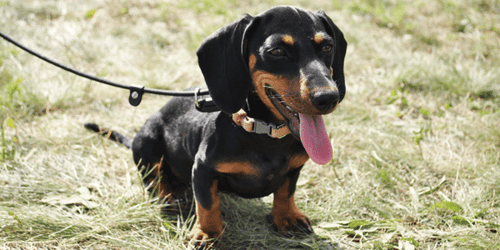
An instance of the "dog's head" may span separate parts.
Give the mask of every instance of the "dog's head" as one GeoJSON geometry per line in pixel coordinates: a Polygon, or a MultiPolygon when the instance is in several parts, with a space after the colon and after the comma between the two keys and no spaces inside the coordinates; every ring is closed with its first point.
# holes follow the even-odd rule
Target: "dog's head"
{"type": "Polygon", "coordinates": [[[326,160],[327,156],[314,158],[311,154],[322,150],[328,140],[321,115],[331,113],[345,96],[345,85],[343,67],[347,44],[341,31],[323,11],[315,13],[294,7],[280,6],[268,10],[254,17],[247,15],[219,30],[206,39],[197,52],[199,64],[214,102],[226,113],[234,113],[242,108],[250,91],[255,91],[263,102],[279,121],[286,122],[293,135],[301,140],[308,154],[318,163],[326,160]]]}

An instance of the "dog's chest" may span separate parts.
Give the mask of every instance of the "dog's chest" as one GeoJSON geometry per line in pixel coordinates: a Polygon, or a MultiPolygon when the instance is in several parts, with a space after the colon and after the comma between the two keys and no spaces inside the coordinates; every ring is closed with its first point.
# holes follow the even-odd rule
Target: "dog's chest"
{"type": "Polygon", "coordinates": [[[222,185],[221,189],[232,192],[244,197],[260,197],[265,196],[275,191],[289,173],[299,169],[308,159],[307,155],[298,153],[292,154],[285,152],[274,151],[262,152],[249,152],[243,157],[238,160],[223,162],[216,165],[216,169],[220,175],[222,185]]]}

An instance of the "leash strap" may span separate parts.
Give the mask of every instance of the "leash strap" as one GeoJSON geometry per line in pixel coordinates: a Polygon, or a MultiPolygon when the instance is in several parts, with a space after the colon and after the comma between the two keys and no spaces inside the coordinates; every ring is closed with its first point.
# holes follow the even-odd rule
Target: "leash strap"
{"type": "MultiPolygon", "coordinates": [[[[141,102],[143,93],[147,93],[159,95],[174,96],[186,96],[205,95],[209,94],[209,90],[186,91],[172,91],[168,90],[156,89],[147,88],[143,86],[127,85],[111,81],[101,78],[85,73],[64,65],[41,54],[32,50],[13,39],[4,33],[0,31],[0,37],[11,43],[19,48],[36,57],[46,62],[64,70],[72,73],[87,79],[109,85],[111,86],[130,90],[129,103],[134,106],[138,106],[141,102]]],[[[204,111],[207,112],[214,112],[212,111],[204,111]]]]}
{"type": "Polygon", "coordinates": [[[236,113],[232,114],[232,118],[235,123],[240,126],[246,131],[250,133],[262,134],[266,134],[270,137],[280,139],[291,133],[290,132],[289,128],[284,124],[278,126],[272,123],[268,123],[261,120],[248,117],[247,113],[243,110],[240,110],[236,113]]]}

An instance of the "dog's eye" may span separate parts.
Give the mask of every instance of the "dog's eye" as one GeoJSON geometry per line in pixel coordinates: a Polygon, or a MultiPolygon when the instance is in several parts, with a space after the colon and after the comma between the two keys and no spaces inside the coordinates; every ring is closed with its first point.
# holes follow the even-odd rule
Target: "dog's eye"
{"type": "Polygon", "coordinates": [[[286,54],[284,50],[280,48],[275,48],[277,49],[273,49],[269,51],[270,54],[277,57],[285,56],[286,54]]]}
{"type": "Polygon", "coordinates": [[[326,45],[322,47],[322,52],[325,53],[330,53],[332,50],[332,46],[328,45],[326,45]]]}

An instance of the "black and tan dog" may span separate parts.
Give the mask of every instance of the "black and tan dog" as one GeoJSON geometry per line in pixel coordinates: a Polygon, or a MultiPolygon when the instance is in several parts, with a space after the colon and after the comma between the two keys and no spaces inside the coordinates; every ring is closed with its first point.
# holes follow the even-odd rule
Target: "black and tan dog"
{"type": "MultiPolygon", "coordinates": [[[[267,217],[280,232],[294,232],[313,233],[309,219],[294,205],[294,194],[300,171],[309,158],[319,164],[325,164],[332,159],[332,149],[321,115],[330,114],[343,99],[345,92],[343,67],[347,44],[342,33],[327,15],[321,11],[314,13],[293,7],[279,6],[268,10],[254,17],[248,15],[220,29],[205,40],[197,52],[199,63],[211,96],[222,112],[203,113],[196,110],[193,98],[177,97],[172,99],[159,111],[150,117],[142,128],[132,140],[114,132],[109,135],[113,139],[121,142],[133,150],[134,159],[142,171],[146,186],[157,188],[159,196],[171,203],[190,185],[193,189],[196,205],[196,221],[190,237],[200,241],[220,237],[225,226],[221,216],[218,191],[234,193],[243,197],[254,198],[274,194],[274,203],[271,212],[267,217]],[[252,133],[262,131],[263,127],[267,134],[252,133]]],[[[87,128],[104,133],[94,124],[85,124],[87,128]]]]}

